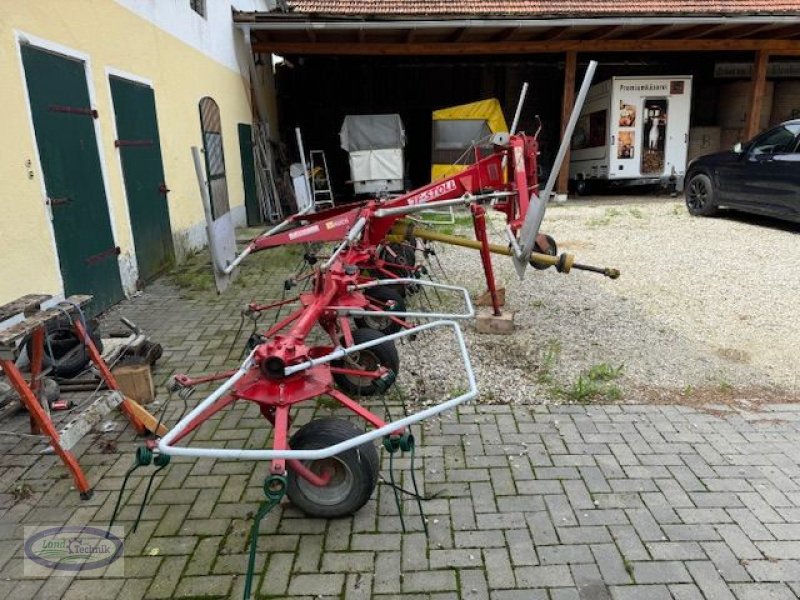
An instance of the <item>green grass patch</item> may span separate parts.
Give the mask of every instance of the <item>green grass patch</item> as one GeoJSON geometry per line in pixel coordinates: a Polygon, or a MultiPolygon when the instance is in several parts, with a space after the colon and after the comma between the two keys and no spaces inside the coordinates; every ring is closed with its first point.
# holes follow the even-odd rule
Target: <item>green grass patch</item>
{"type": "Polygon", "coordinates": [[[562,346],[560,341],[556,339],[550,339],[545,344],[540,356],[540,360],[537,372],[537,382],[541,384],[553,384],[554,378],[553,371],[557,364],[562,350],[562,346]]]}
{"type": "Polygon", "coordinates": [[[621,376],[624,365],[615,367],[607,363],[599,363],[579,375],[575,382],[567,388],[561,388],[557,390],[564,398],[577,403],[587,403],[593,400],[599,400],[616,401],[622,398],[622,389],[611,382],[621,376]]]}
{"type": "Polygon", "coordinates": [[[597,227],[609,225],[614,218],[622,215],[622,212],[618,209],[614,207],[611,207],[606,209],[602,217],[598,217],[592,218],[587,221],[587,226],[593,227],[597,227]]]}

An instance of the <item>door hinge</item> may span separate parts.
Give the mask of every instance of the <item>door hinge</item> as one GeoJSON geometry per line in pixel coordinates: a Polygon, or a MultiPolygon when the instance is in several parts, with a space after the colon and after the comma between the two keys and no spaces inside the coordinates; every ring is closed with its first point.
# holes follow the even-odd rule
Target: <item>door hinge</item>
{"type": "Polygon", "coordinates": [[[150,139],[136,140],[123,140],[119,139],[115,140],[114,144],[117,148],[125,146],[152,146],[154,142],[150,139]]]}
{"type": "Polygon", "coordinates": [[[167,194],[171,191],[167,186],[166,183],[162,182],[159,186],[158,189],[159,193],[166,195],[167,194]]]}
{"type": "Polygon", "coordinates": [[[52,112],[59,112],[79,115],[90,116],[95,119],[98,118],[98,114],[97,110],[90,108],[75,107],[64,105],[48,105],[48,110],[52,112]]]}
{"type": "Polygon", "coordinates": [[[89,265],[94,265],[109,257],[119,255],[121,251],[120,247],[113,246],[95,255],[90,256],[85,259],[85,263],[89,265]]]}
{"type": "Polygon", "coordinates": [[[68,197],[53,198],[47,197],[47,203],[51,206],[57,206],[66,204],[72,202],[72,199],[68,197]]]}

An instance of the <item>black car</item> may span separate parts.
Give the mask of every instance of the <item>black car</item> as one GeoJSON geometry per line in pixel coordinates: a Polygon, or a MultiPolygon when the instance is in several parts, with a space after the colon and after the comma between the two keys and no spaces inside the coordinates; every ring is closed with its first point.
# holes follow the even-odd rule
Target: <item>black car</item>
{"type": "Polygon", "coordinates": [[[685,181],[685,201],[690,214],[709,216],[715,214],[721,206],[800,222],[800,118],[783,123],[760,134],[748,142],[736,145],[733,150],[698,157],[689,164],[685,181]]]}

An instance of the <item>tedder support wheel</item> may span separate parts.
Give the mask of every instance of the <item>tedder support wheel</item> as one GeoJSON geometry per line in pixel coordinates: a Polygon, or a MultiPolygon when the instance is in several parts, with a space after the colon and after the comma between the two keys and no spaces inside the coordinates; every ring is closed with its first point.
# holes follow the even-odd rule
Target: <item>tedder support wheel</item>
{"type": "MultiPolygon", "coordinates": [[[[333,518],[348,516],[359,510],[370,498],[377,484],[379,467],[377,452],[374,443],[367,443],[327,459],[301,461],[308,469],[319,475],[330,473],[330,480],[326,486],[317,486],[297,475],[293,470],[289,469],[287,494],[293,504],[310,517],[333,518]]],[[[315,449],[333,445],[360,435],[364,431],[348,421],[334,418],[321,418],[304,425],[290,438],[289,445],[292,450],[315,449]]]]}
{"type": "MultiPolygon", "coordinates": [[[[376,301],[377,305],[381,306],[383,310],[392,310],[398,312],[404,312],[407,308],[403,297],[399,291],[388,286],[382,286],[365,290],[365,295],[369,298],[376,301]]],[[[355,322],[358,327],[371,329],[379,331],[384,334],[390,334],[399,331],[402,327],[401,325],[387,316],[362,316],[355,319],[355,322]]]]}
{"type": "Polygon", "coordinates": [[[715,201],[713,185],[709,176],[703,173],[697,173],[692,176],[685,188],[685,200],[688,211],[691,215],[700,216],[712,216],[718,212],[718,208],[715,201]]]}
{"type": "MultiPolygon", "coordinates": [[[[394,267],[387,265],[386,269],[400,277],[413,277],[412,271],[408,268],[402,267],[415,267],[416,263],[416,254],[415,252],[416,242],[415,238],[411,237],[404,243],[391,243],[381,251],[381,258],[390,264],[399,265],[399,267],[394,267]]],[[[414,293],[416,286],[411,286],[411,290],[407,284],[400,284],[393,286],[386,286],[396,291],[403,297],[410,293],[414,293]]],[[[376,272],[376,278],[383,278],[386,276],[376,272]]]]}
{"type": "MultiPolygon", "coordinates": [[[[393,341],[389,340],[347,356],[340,360],[331,362],[333,366],[367,371],[374,371],[382,366],[393,371],[396,376],[399,372],[400,363],[398,353],[393,341]]],[[[339,389],[349,395],[369,396],[385,390],[371,378],[354,375],[340,374],[335,373],[333,377],[339,389]]],[[[359,344],[382,338],[383,334],[373,329],[367,328],[360,328],[353,331],[354,344],[359,344]]],[[[344,346],[344,339],[340,341],[344,346]]]]}
{"type": "MultiPolygon", "coordinates": [[[[556,241],[552,236],[546,234],[543,236],[547,239],[548,247],[546,248],[541,247],[537,241],[534,246],[534,251],[538,253],[545,254],[552,256],[557,256],[558,252],[556,241]]],[[[549,266],[536,263],[532,263],[533,267],[538,270],[543,270],[549,268],[549,266]]]]}

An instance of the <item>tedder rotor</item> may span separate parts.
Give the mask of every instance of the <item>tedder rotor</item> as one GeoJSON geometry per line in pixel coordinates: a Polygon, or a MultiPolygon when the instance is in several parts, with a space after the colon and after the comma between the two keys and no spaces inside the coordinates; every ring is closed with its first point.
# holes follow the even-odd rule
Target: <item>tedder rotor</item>
{"type": "Polygon", "coordinates": [[[186,389],[215,380],[224,382],[185,416],[148,451],[155,457],[181,456],[270,461],[270,466],[264,489],[267,499],[254,522],[245,598],[249,596],[259,519],[285,495],[309,516],[332,518],[353,514],[369,500],[378,482],[378,455],[373,441],[381,438],[387,451],[414,449],[409,426],[476,397],[478,390],[463,334],[456,320],[473,318],[475,312],[466,288],[425,280],[415,260],[418,240],[443,242],[478,249],[495,313],[500,312],[490,253],[512,256],[521,276],[527,265],[567,272],[573,269],[596,271],[613,278],[618,272],[577,264],[569,254],[557,255],[553,239],[538,233],[545,207],[597,63],[590,64],[547,185],[540,191],[537,173],[538,143],[535,135],[495,133],[489,152],[476,151],[475,162],[457,174],[391,199],[377,199],[294,216],[254,239],[239,256],[224,261],[213,248],[226,245],[210,239],[217,279],[229,277],[248,254],[290,244],[339,243],[328,257],[305,256],[312,268],[309,291],[279,302],[247,306],[251,314],[293,303],[298,308],[258,335],[240,368],[204,377],[175,376],[175,386],[186,389]],[[395,341],[439,328],[454,335],[467,390],[439,404],[390,422],[367,408],[358,398],[384,393],[392,387],[402,369],[395,341]],[[223,409],[240,400],[254,403],[274,430],[270,449],[203,447],[196,441],[180,446],[180,442],[223,409]],[[460,206],[470,211],[476,239],[472,240],[421,228],[406,217],[419,211],[460,206]],[[294,408],[325,395],[366,423],[366,429],[346,420],[327,418],[314,420],[291,433],[294,408]],[[406,307],[406,292],[429,288],[461,297],[463,309],[457,312],[412,311],[406,307]],[[506,244],[490,243],[486,228],[486,209],[498,211],[505,216],[506,244]],[[311,331],[318,326],[325,334],[325,343],[312,341],[311,331]]]}

